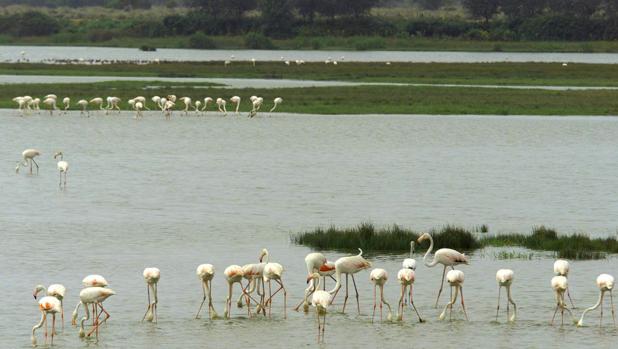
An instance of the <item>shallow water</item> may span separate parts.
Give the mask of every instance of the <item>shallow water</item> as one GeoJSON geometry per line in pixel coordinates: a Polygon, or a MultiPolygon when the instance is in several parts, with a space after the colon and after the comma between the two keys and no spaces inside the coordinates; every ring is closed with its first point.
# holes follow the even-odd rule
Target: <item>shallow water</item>
{"type": "Polygon", "coordinates": [[[263,61],[290,60],[301,59],[305,61],[323,61],[329,58],[342,61],[377,62],[458,62],[463,63],[486,62],[560,62],[614,64],[618,63],[618,53],[580,53],[482,52],[428,51],[325,51],[303,50],[205,50],[183,49],[159,49],[155,52],[144,52],[134,48],[88,47],[54,46],[7,46],[0,46],[0,61],[17,61],[23,58],[27,59],[31,62],[40,62],[50,60],[109,60],[152,61],[156,59],[168,61],[220,61],[229,60],[233,54],[235,60],[246,61],[253,59],[263,61]],[[20,55],[23,50],[26,56],[20,55]]]}
{"type": "MultiPolygon", "coordinates": [[[[611,189],[618,185],[615,173],[618,119],[605,117],[399,116],[322,116],[281,114],[249,120],[243,117],[187,117],[166,121],[156,112],[137,122],[128,116],[45,116],[17,117],[14,110],[0,110],[0,185],[5,200],[0,200],[0,218],[4,241],[0,262],[0,292],[4,298],[0,331],[0,347],[30,347],[29,330],[40,318],[31,294],[34,284],[60,282],[67,286],[67,315],[75,304],[83,275],[102,273],[118,293],[105,303],[113,318],[102,327],[100,348],[116,348],[224,346],[305,347],[315,346],[316,316],[288,311],[288,320],[282,320],[281,302],[277,299],[272,320],[246,318],[244,311],[233,309],[233,320],[192,320],[201,299],[201,288],[193,272],[199,263],[214,263],[218,273],[213,283],[216,309],[222,314],[225,286],[221,273],[227,265],[254,262],[261,247],[269,248],[273,260],[284,264],[290,306],[298,302],[305,286],[304,256],[310,249],[290,244],[289,233],[322,225],[351,225],[368,219],[377,224],[399,223],[419,230],[451,222],[468,226],[487,223],[493,232],[528,231],[534,224],[547,224],[565,232],[585,231],[598,235],[613,234],[618,226],[618,199],[611,189]],[[139,323],[147,302],[141,271],[145,266],[161,268],[159,324],[139,323]],[[42,151],[39,176],[12,172],[22,149],[34,146],[42,151]],[[67,190],[60,191],[52,153],[62,149],[70,166],[67,190]]],[[[598,313],[591,314],[584,328],[549,326],[554,300],[549,286],[553,260],[543,256],[530,260],[495,261],[493,249],[472,255],[472,264],[461,268],[466,273],[465,298],[471,322],[463,322],[458,311],[452,323],[437,321],[438,310],[432,308],[442,270],[418,266],[414,300],[428,323],[419,325],[408,311],[402,323],[370,323],[372,295],[367,271],[357,275],[363,315],[356,316],[353,302],[346,315],[340,315],[341,297],[328,315],[325,347],[394,346],[406,341],[420,347],[455,347],[453,338],[467,346],[580,347],[586,344],[608,349],[616,343],[618,332],[610,327],[597,328],[598,313]],[[520,309],[516,324],[494,323],[496,294],[495,271],[504,266],[517,272],[512,294],[520,309]]],[[[597,300],[594,278],[603,271],[616,275],[616,260],[573,262],[570,283],[576,306],[590,306],[597,300]]],[[[392,274],[385,295],[394,307],[399,296],[395,278],[402,256],[372,256],[373,265],[386,268],[392,274]]],[[[55,342],[59,348],[89,347],[90,342],[80,340],[75,329],[67,325],[55,342]]],[[[342,254],[326,253],[334,260],[342,254]]],[[[606,308],[606,325],[611,315],[606,308]]]]}

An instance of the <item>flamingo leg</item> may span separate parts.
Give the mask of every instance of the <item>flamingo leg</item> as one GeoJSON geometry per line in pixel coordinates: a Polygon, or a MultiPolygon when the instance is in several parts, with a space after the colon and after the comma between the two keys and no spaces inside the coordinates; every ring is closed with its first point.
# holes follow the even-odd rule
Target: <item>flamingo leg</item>
{"type": "Polygon", "coordinates": [[[36,166],[37,174],[38,176],[39,172],[39,166],[38,164],[34,159],[33,157],[31,160],[34,165],[36,166]]]}
{"type": "Polygon", "coordinates": [[[602,291],[601,294],[601,301],[600,318],[600,322],[599,326],[602,326],[603,314],[603,303],[604,291],[602,291]]]}
{"type": "Polygon", "coordinates": [[[573,309],[575,309],[576,308],[574,304],[570,295],[569,288],[567,288],[566,292],[571,304],[573,309]]]}
{"type": "Polygon", "coordinates": [[[316,312],[318,324],[318,335],[317,339],[319,343],[320,341],[321,331],[320,316],[318,308],[316,308],[316,312]]]}
{"type": "Polygon", "coordinates": [[[403,284],[402,283],[400,290],[400,298],[398,304],[398,315],[397,317],[399,321],[402,321],[403,319],[403,308],[404,304],[405,290],[406,286],[403,284]]]}
{"type": "Polygon", "coordinates": [[[374,301],[373,306],[372,317],[372,321],[373,323],[374,319],[377,303],[376,297],[377,287],[378,286],[374,285],[373,299],[374,301]]]}
{"type": "Polygon", "coordinates": [[[53,347],[53,341],[55,333],[55,318],[56,314],[54,312],[52,315],[52,327],[51,338],[51,342],[50,342],[53,347]]]}
{"type": "Polygon", "coordinates": [[[150,285],[147,285],[148,302],[148,306],[146,311],[143,317],[142,321],[144,321],[147,315],[151,308],[151,304],[150,289],[150,285]]]}
{"type": "Polygon", "coordinates": [[[268,282],[269,292],[268,309],[269,307],[268,314],[269,318],[271,318],[272,314],[272,294],[271,281],[269,278],[268,282]]]}
{"type": "Polygon", "coordinates": [[[60,301],[61,305],[61,312],[62,326],[63,331],[64,329],[64,311],[63,300],[60,301]]]}
{"type": "Polygon", "coordinates": [[[438,308],[437,307],[441,293],[442,293],[444,282],[444,278],[446,273],[446,269],[447,267],[448,266],[444,265],[443,272],[441,280],[441,285],[437,296],[436,301],[434,308],[438,308]]]}
{"type": "Polygon", "coordinates": [[[461,303],[463,310],[465,316],[467,321],[469,321],[469,319],[466,311],[463,292],[463,287],[461,286],[459,286],[459,290],[461,295],[461,303]]]}
{"type": "Polygon", "coordinates": [[[198,319],[201,311],[202,307],[206,300],[206,290],[205,281],[202,281],[203,295],[203,299],[198,309],[198,311],[195,317],[195,319],[198,319]]]}
{"type": "Polygon", "coordinates": [[[419,322],[422,323],[426,321],[422,319],[416,307],[415,306],[413,299],[413,286],[411,283],[410,288],[410,303],[417,315],[419,322]]]}
{"type": "Polygon", "coordinates": [[[614,308],[613,299],[612,290],[609,291],[610,295],[610,303],[612,315],[614,327],[616,327],[616,323],[615,312],[614,308]]]}
{"type": "Polygon", "coordinates": [[[357,309],[359,316],[360,314],[360,310],[359,295],[355,281],[354,275],[352,273],[351,277],[353,282],[353,284],[355,291],[356,298],[357,304],[357,309]]]}
{"type": "Polygon", "coordinates": [[[557,305],[555,309],[555,311],[552,317],[552,319],[550,325],[553,325],[555,318],[555,317],[560,306],[560,305],[558,302],[557,305]]]}
{"type": "Polygon", "coordinates": [[[44,320],[45,325],[45,329],[44,336],[45,343],[47,343],[48,333],[48,324],[47,317],[45,317],[45,322],[44,320]]]}
{"type": "MultiPolygon", "coordinates": [[[[498,299],[496,313],[496,323],[498,320],[498,315],[500,306],[500,302],[501,288],[502,288],[499,284],[498,288],[499,292],[498,293],[498,299]]],[[[508,313],[507,316],[508,318],[508,313]]]]}
{"type": "Polygon", "coordinates": [[[342,310],[342,313],[345,313],[345,309],[349,295],[348,290],[348,284],[349,278],[348,280],[349,274],[346,274],[346,294],[344,298],[344,302],[342,310]]]}

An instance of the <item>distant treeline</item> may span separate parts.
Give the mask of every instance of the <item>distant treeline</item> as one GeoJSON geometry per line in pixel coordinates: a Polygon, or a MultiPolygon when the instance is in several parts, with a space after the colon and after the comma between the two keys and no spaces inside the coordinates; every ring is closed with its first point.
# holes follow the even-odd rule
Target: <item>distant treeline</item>
{"type": "Polygon", "coordinates": [[[61,33],[84,36],[93,41],[103,41],[119,37],[154,37],[198,35],[196,46],[208,46],[203,36],[214,35],[250,35],[262,41],[260,35],[275,38],[337,36],[357,36],[455,38],[507,41],[518,40],[618,40],[618,0],[401,0],[397,1],[371,0],[120,0],[0,0],[0,5],[17,4],[39,6],[105,6],[133,10],[157,5],[190,7],[191,11],[175,12],[157,17],[127,15],[119,17],[92,18],[92,20],[75,22],[34,9],[25,12],[0,14],[0,34],[15,36],[43,36],[61,33]],[[394,4],[402,8],[411,6],[434,9],[449,4],[441,11],[419,11],[415,16],[376,15],[372,8],[394,4]]]}

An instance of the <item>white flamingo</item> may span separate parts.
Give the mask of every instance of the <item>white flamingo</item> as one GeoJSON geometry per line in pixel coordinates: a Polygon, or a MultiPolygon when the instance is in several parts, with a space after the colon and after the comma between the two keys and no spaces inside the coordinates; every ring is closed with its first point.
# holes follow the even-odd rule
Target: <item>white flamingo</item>
{"type": "Polygon", "coordinates": [[[226,103],[225,99],[221,98],[217,98],[216,103],[218,107],[218,110],[225,115],[227,115],[226,104],[226,103]]]}
{"type": "Polygon", "coordinates": [[[329,306],[331,302],[331,294],[323,290],[319,290],[320,282],[320,273],[312,273],[307,279],[307,283],[311,283],[315,285],[315,291],[312,296],[311,303],[316,309],[316,314],[318,321],[318,340],[319,342],[321,337],[323,339],[325,330],[326,320],[326,314],[329,306]],[[319,319],[322,317],[323,320],[319,319]]]}
{"type": "Polygon", "coordinates": [[[240,284],[241,291],[243,287],[242,284],[243,273],[242,268],[238,265],[229,265],[224,271],[224,276],[228,284],[228,295],[226,299],[226,303],[224,313],[224,318],[229,319],[231,310],[232,297],[233,289],[233,285],[236,283],[240,284]]]}
{"type": "MultiPolygon", "coordinates": [[[[42,326],[47,323],[47,315],[52,314],[51,346],[53,344],[53,340],[55,333],[55,318],[56,314],[62,311],[61,302],[55,297],[49,296],[45,296],[39,300],[38,305],[41,312],[41,320],[32,329],[31,340],[33,347],[37,347],[37,342],[35,334],[35,331],[42,326]]],[[[47,327],[46,325],[45,338],[47,338],[47,327]]]]}
{"type": "Polygon", "coordinates": [[[568,287],[568,281],[566,277],[562,276],[554,276],[551,280],[551,286],[555,294],[556,304],[556,308],[553,316],[551,322],[552,326],[556,315],[556,314],[559,309],[561,310],[561,316],[562,324],[564,324],[564,311],[566,310],[570,315],[574,323],[577,323],[573,318],[573,314],[567,307],[564,300],[564,295],[568,287]]]}
{"type": "Polygon", "coordinates": [[[445,318],[447,309],[450,309],[449,316],[449,320],[453,319],[452,318],[452,310],[453,306],[457,299],[459,293],[461,293],[461,303],[462,307],[466,320],[468,320],[468,316],[465,308],[465,304],[463,294],[464,273],[460,270],[451,270],[446,274],[447,281],[453,290],[452,297],[449,303],[445,307],[439,317],[439,320],[443,320],[445,318]]]}
{"type": "Polygon", "coordinates": [[[271,114],[277,107],[279,105],[283,102],[283,99],[280,97],[278,97],[274,99],[274,104],[271,110],[270,109],[271,114]]]}
{"type": "Polygon", "coordinates": [[[230,98],[230,101],[236,105],[235,112],[236,115],[240,114],[239,113],[239,107],[241,102],[241,98],[238,96],[234,96],[230,98]]]}
{"type": "MultiPolygon", "coordinates": [[[[288,317],[287,316],[287,291],[284,286],[282,279],[282,274],[284,270],[283,266],[281,264],[273,262],[269,262],[269,253],[265,248],[263,251],[263,255],[260,259],[260,262],[262,262],[264,257],[266,260],[263,272],[263,280],[265,283],[268,282],[269,294],[269,298],[265,300],[263,306],[268,308],[269,316],[270,317],[272,313],[272,299],[279,291],[283,290],[284,304],[284,318],[288,317]],[[275,281],[279,286],[279,287],[274,293],[272,292],[271,281],[275,281]]],[[[259,314],[259,308],[258,311],[259,314]]]]}
{"type": "Polygon", "coordinates": [[[99,97],[95,97],[88,102],[95,105],[98,105],[99,109],[100,110],[104,110],[103,103],[103,99],[99,97]]]}
{"type": "Polygon", "coordinates": [[[594,310],[601,306],[600,326],[602,325],[603,313],[603,306],[602,306],[604,295],[607,291],[610,296],[610,303],[614,327],[616,327],[616,323],[612,292],[614,285],[614,277],[608,274],[600,274],[596,280],[596,284],[599,289],[600,293],[599,298],[596,304],[589,308],[585,309],[580,319],[577,324],[578,327],[583,325],[583,321],[585,316],[587,312],[594,310]]]}
{"type": "Polygon", "coordinates": [[[83,304],[86,315],[81,319],[80,324],[79,336],[82,337],[89,336],[94,332],[96,332],[96,337],[98,341],[98,331],[100,323],[99,320],[100,313],[97,315],[97,306],[102,308],[102,302],[116,293],[111,288],[97,287],[86,287],[80,293],[80,301],[78,304],[74,313],[75,314],[79,306],[83,304]],[[89,309],[89,305],[92,305],[94,309],[93,315],[94,325],[90,332],[86,335],[84,328],[84,322],[89,320],[90,316],[89,309]]]}
{"type": "Polygon", "coordinates": [[[442,248],[436,251],[432,262],[428,262],[428,257],[434,246],[434,241],[430,234],[424,233],[417,239],[417,243],[420,243],[425,240],[430,240],[430,245],[423,259],[425,266],[432,267],[438,264],[438,263],[444,265],[441,281],[441,285],[436,300],[435,306],[436,308],[443,288],[446,269],[450,266],[454,270],[454,265],[465,264],[469,264],[469,260],[467,256],[455,250],[446,248],[442,248]]]}
{"type": "Polygon", "coordinates": [[[185,115],[188,115],[189,110],[192,106],[192,99],[189,97],[181,97],[180,99],[184,104],[185,106],[184,111],[185,115]]]}
{"type": "Polygon", "coordinates": [[[507,297],[507,319],[511,322],[515,321],[517,310],[516,303],[512,300],[511,293],[511,286],[514,279],[514,272],[510,269],[499,269],[496,274],[496,280],[498,284],[498,289],[499,291],[498,296],[498,300],[496,314],[496,321],[498,321],[498,316],[500,305],[500,294],[502,287],[506,287],[507,297]],[[513,304],[513,314],[509,319],[509,304],[513,304]]]}
{"type": "Polygon", "coordinates": [[[382,320],[383,316],[382,312],[383,308],[383,304],[387,304],[388,310],[387,320],[391,321],[392,317],[392,313],[390,304],[385,300],[384,295],[384,286],[388,279],[388,274],[385,269],[380,268],[376,268],[371,271],[370,276],[370,280],[374,285],[374,302],[372,316],[372,322],[373,322],[375,314],[377,303],[376,290],[380,287],[380,299],[379,303],[380,311],[380,320],[382,320]]]}
{"type": "Polygon", "coordinates": [[[68,97],[64,97],[63,100],[64,110],[64,114],[66,114],[70,107],[70,98],[68,97]]]}
{"type": "MultiPolygon", "coordinates": [[[[554,274],[559,276],[563,276],[567,278],[570,271],[570,265],[568,261],[564,259],[559,259],[554,262],[554,274]]],[[[571,298],[569,289],[567,287],[566,293],[571,303],[573,309],[575,309],[576,308],[571,298]]]]}
{"type": "Polygon", "coordinates": [[[49,107],[50,116],[51,115],[53,115],[53,111],[57,109],[56,103],[56,99],[51,97],[50,97],[43,99],[43,103],[49,107]]]}
{"type": "Polygon", "coordinates": [[[57,168],[59,171],[59,185],[61,188],[63,183],[62,178],[64,174],[64,186],[66,189],[66,178],[69,167],[68,162],[64,161],[63,158],[63,152],[56,152],[54,155],[54,159],[60,158],[60,159],[57,163],[57,168]]]}
{"type": "Polygon", "coordinates": [[[415,281],[415,270],[407,268],[403,268],[398,271],[397,278],[401,286],[400,299],[398,305],[398,320],[401,321],[403,320],[403,315],[405,302],[404,300],[406,293],[406,289],[409,288],[409,301],[410,305],[415,311],[420,323],[424,322],[416,308],[413,301],[413,285],[415,281]]]}
{"type": "Polygon", "coordinates": [[[158,288],[158,283],[160,279],[160,270],[157,268],[152,267],[144,269],[143,274],[144,279],[147,285],[148,297],[148,307],[146,312],[142,320],[143,321],[157,322],[157,316],[158,294],[157,290],[158,288]],[[151,291],[152,290],[153,298],[151,301],[151,291]]]}
{"type": "Polygon", "coordinates": [[[37,175],[39,171],[39,167],[37,163],[34,159],[36,157],[40,155],[41,154],[39,150],[30,148],[31,149],[27,149],[22,152],[22,158],[23,160],[18,162],[16,167],[15,169],[16,173],[19,173],[20,166],[24,166],[25,167],[29,166],[31,175],[33,172],[33,163],[36,167],[37,173],[37,175]]]}
{"type": "Polygon", "coordinates": [[[215,274],[215,270],[213,264],[202,264],[197,267],[196,273],[201,282],[203,290],[203,299],[201,303],[195,318],[198,319],[202,308],[205,302],[208,296],[208,306],[209,318],[214,319],[218,317],[213,305],[212,300],[212,280],[215,274]]]}
{"type": "Polygon", "coordinates": [[[207,113],[207,108],[209,103],[213,102],[213,98],[209,97],[205,97],[204,100],[204,105],[202,111],[205,111],[203,112],[207,113]]]}
{"type": "Polygon", "coordinates": [[[77,105],[81,107],[80,115],[82,115],[87,114],[89,117],[89,112],[87,109],[88,105],[88,101],[84,99],[82,99],[77,102],[77,105]]]}
{"type": "MultiPolygon", "coordinates": [[[[335,263],[336,286],[328,292],[332,295],[335,295],[342,286],[341,277],[342,273],[346,275],[346,292],[342,312],[345,313],[345,309],[349,295],[348,288],[348,277],[351,276],[353,283],[355,289],[358,313],[360,314],[359,296],[354,277],[354,274],[371,267],[371,263],[362,257],[363,251],[359,248],[359,255],[340,257],[335,263]]],[[[334,300],[334,296],[333,296],[330,303],[334,300]]]]}

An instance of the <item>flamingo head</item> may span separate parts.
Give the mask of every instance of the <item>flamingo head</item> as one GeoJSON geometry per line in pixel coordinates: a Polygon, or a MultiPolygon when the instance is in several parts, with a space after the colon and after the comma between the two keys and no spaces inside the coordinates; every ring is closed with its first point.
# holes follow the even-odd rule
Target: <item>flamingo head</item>
{"type": "Polygon", "coordinates": [[[58,153],[57,151],[54,155],[54,159],[57,159],[55,158],[60,157],[62,161],[63,155],[63,154],[60,150],[58,153]]]}
{"type": "Polygon", "coordinates": [[[34,288],[33,295],[34,299],[36,300],[39,293],[45,291],[45,287],[42,285],[38,285],[34,288]]]}
{"type": "Polygon", "coordinates": [[[307,284],[312,280],[315,279],[319,279],[320,275],[319,273],[313,273],[309,275],[306,280],[307,284]]]}
{"type": "Polygon", "coordinates": [[[265,248],[261,250],[259,257],[259,262],[262,263],[264,258],[264,257],[268,255],[268,253],[267,248],[266,250],[265,248]]]}
{"type": "Polygon", "coordinates": [[[420,244],[422,242],[426,240],[430,239],[430,235],[427,233],[423,233],[417,240],[416,242],[420,244]]]}

